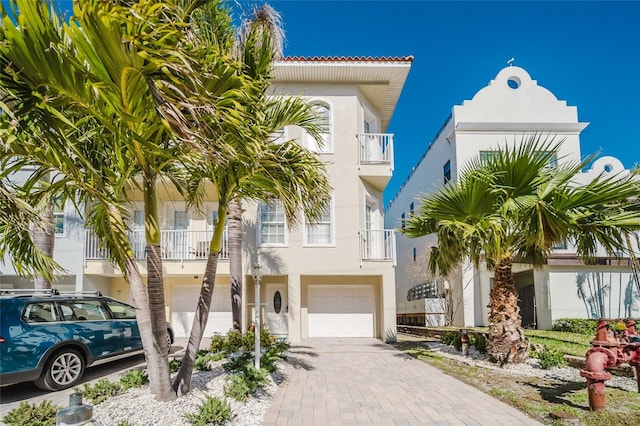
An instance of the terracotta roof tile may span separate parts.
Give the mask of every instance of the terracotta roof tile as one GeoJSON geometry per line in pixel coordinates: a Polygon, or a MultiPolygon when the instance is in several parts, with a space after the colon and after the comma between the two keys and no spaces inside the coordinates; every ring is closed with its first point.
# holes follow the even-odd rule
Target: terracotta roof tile
{"type": "Polygon", "coordinates": [[[287,56],[281,59],[282,62],[413,62],[413,56],[393,57],[375,57],[367,56],[369,57],[359,56],[315,56],[311,57],[299,56],[287,56]]]}

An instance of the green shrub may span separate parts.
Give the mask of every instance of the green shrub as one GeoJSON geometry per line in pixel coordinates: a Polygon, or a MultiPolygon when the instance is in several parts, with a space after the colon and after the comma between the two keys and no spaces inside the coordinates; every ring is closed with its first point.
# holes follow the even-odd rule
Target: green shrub
{"type": "Polygon", "coordinates": [[[472,345],[481,353],[487,353],[487,349],[486,347],[487,343],[485,335],[481,334],[476,334],[478,335],[470,335],[470,345],[472,345]]]}
{"type": "Polygon", "coordinates": [[[245,376],[241,374],[232,374],[227,377],[227,381],[224,387],[224,395],[228,397],[232,398],[238,401],[242,401],[246,400],[248,396],[251,392],[250,388],[246,381],[245,376]]]}
{"type": "Polygon", "coordinates": [[[568,332],[572,333],[588,335],[595,335],[597,328],[598,320],[593,319],[573,318],[560,318],[562,319],[555,320],[553,324],[552,329],[554,331],[568,332]]]}
{"type": "Polygon", "coordinates": [[[139,369],[134,369],[136,370],[131,370],[122,375],[119,380],[124,390],[126,390],[135,387],[141,387],[149,382],[148,374],[144,371],[139,369]]]}
{"type": "Polygon", "coordinates": [[[174,359],[169,362],[169,367],[170,373],[175,373],[179,371],[181,364],[181,360],[175,359],[174,359]]]}
{"type": "Polygon", "coordinates": [[[451,345],[455,347],[459,352],[462,347],[461,337],[461,333],[456,331],[447,331],[443,333],[441,340],[443,344],[451,345]]]}
{"type": "Polygon", "coordinates": [[[564,358],[562,353],[554,350],[549,350],[545,348],[545,349],[537,354],[540,362],[540,367],[544,369],[549,369],[555,367],[561,367],[567,364],[564,358]]]}
{"type": "Polygon", "coordinates": [[[122,391],[122,385],[117,382],[112,382],[105,378],[102,378],[95,383],[95,385],[83,384],[83,389],[76,388],[76,391],[82,394],[82,396],[94,404],[98,404],[110,397],[116,395],[122,391]]]}
{"type": "Polygon", "coordinates": [[[222,365],[225,370],[231,372],[242,371],[249,365],[253,364],[253,354],[248,352],[243,352],[229,357],[227,362],[222,365]]]}
{"type": "Polygon", "coordinates": [[[119,426],[134,426],[133,424],[127,421],[123,421],[125,422],[120,422],[116,425],[119,426]]]}
{"type": "Polygon", "coordinates": [[[210,351],[213,353],[224,352],[227,340],[226,337],[218,333],[215,333],[211,338],[210,347],[210,351]]]}
{"type": "Polygon", "coordinates": [[[213,397],[207,396],[206,400],[198,407],[198,412],[196,413],[185,415],[185,418],[190,421],[193,426],[206,426],[210,424],[218,425],[223,423],[232,418],[231,406],[226,402],[217,397],[213,397]]]}
{"type": "Polygon", "coordinates": [[[263,387],[267,380],[268,372],[264,368],[258,369],[251,365],[247,365],[242,373],[249,388],[251,393],[255,392],[257,388],[263,387]]]}
{"type": "Polygon", "coordinates": [[[56,412],[64,407],[53,405],[52,400],[44,400],[38,405],[34,404],[32,405],[27,402],[21,402],[18,407],[10,411],[2,418],[2,422],[9,426],[54,426],[56,423],[56,412]]]}

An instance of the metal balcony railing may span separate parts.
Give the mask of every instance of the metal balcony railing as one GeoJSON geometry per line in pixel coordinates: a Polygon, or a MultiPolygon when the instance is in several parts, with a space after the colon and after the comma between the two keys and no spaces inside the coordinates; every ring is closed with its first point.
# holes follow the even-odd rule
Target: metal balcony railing
{"type": "Polygon", "coordinates": [[[396,263],[396,253],[395,232],[392,230],[359,230],[360,240],[360,246],[361,260],[366,261],[392,261],[395,267],[396,263]]]}
{"type": "MultiPolygon", "coordinates": [[[[161,230],[161,251],[162,259],[169,260],[207,260],[209,253],[209,247],[213,231],[171,230],[161,230]]],[[[85,244],[85,259],[90,260],[100,260],[108,258],[106,250],[99,247],[99,241],[92,231],[87,230],[85,244]]],[[[144,230],[128,232],[133,251],[136,259],[146,259],[145,251],[146,245],[144,230]]],[[[226,229],[223,236],[223,242],[219,259],[228,259],[229,254],[227,233],[226,229]]]]}
{"type": "Polygon", "coordinates": [[[362,134],[357,134],[357,138],[359,146],[359,164],[390,164],[392,168],[394,161],[393,154],[393,134],[373,133],[364,133],[362,134]]]}

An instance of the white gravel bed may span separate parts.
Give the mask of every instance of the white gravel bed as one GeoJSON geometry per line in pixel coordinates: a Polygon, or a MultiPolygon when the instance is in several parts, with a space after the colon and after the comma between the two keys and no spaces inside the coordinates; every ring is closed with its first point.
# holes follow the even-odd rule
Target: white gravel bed
{"type": "Polygon", "coordinates": [[[184,416],[190,413],[196,413],[200,404],[208,396],[216,396],[228,402],[231,407],[233,417],[229,425],[240,426],[260,425],[263,417],[269,406],[271,398],[275,395],[277,388],[276,382],[281,380],[281,375],[277,372],[268,377],[268,382],[266,386],[258,391],[246,401],[240,402],[222,395],[228,373],[221,367],[219,361],[211,371],[194,371],[191,384],[191,390],[187,395],[170,402],[158,402],[149,392],[147,386],[139,388],[133,388],[122,394],[112,397],[93,407],[93,422],[99,426],[114,426],[126,422],[135,426],[186,426],[191,424],[184,416]]]}
{"type": "MultiPolygon", "coordinates": [[[[539,365],[539,360],[530,356],[526,362],[517,364],[507,364],[503,367],[488,361],[487,355],[479,352],[472,346],[469,347],[469,356],[465,357],[452,346],[436,342],[430,342],[423,344],[426,348],[449,358],[455,359],[468,365],[477,366],[493,370],[500,374],[541,377],[569,382],[586,382],[586,379],[579,375],[579,369],[572,367],[556,367],[548,369],[542,369],[539,365]]],[[[638,392],[637,381],[633,378],[623,377],[617,376],[612,374],[612,378],[606,382],[606,387],[613,387],[632,392],[638,392]]]]}

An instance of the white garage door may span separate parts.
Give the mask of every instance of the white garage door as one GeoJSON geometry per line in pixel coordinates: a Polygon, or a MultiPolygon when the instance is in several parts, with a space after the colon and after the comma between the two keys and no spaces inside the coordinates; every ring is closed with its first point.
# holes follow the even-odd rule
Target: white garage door
{"type": "MultiPolygon", "coordinates": [[[[172,317],[171,321],[174,331],[176,337],[188,337],[192,326],[200,290],[200,286],[174,286],[172,317]]],[[[209,337],[216,333],[220,333],[225,334],[228,330],[232,328],[232,315],[230,295],[230,287],[227,285],[215,285],[208,321],[205,329],[204,336],[209,337]]]]}
{"type": "Polygon", "coordinates": [[[374,337],[374,304],[373,287],[369,285],[311,285],[308,291],[308,315],[309,337],[374,337]]]}

